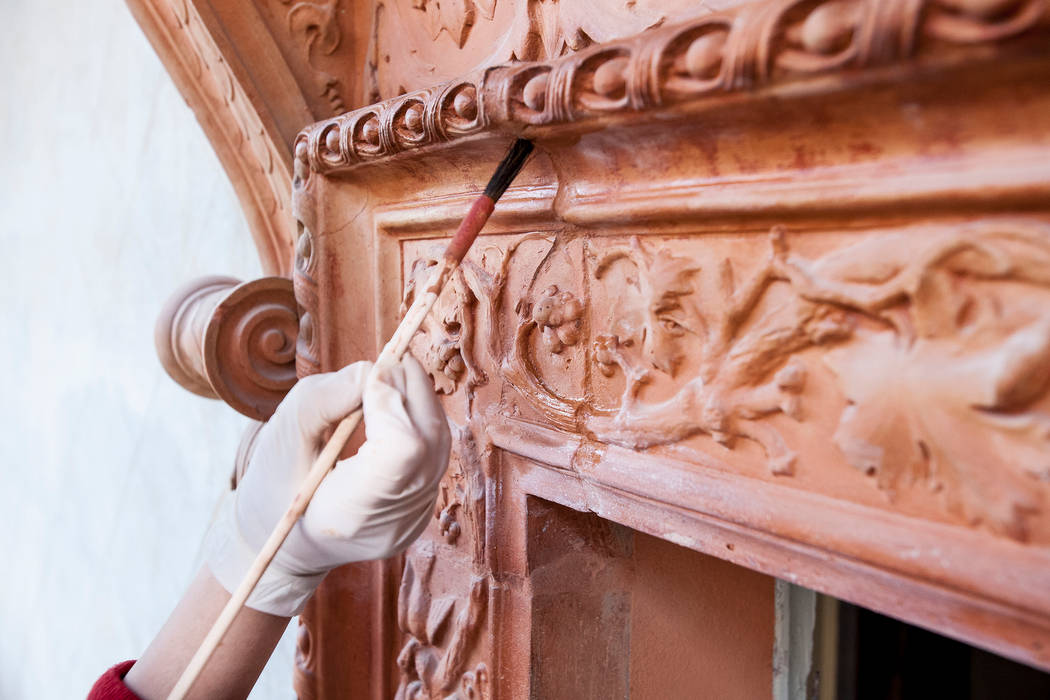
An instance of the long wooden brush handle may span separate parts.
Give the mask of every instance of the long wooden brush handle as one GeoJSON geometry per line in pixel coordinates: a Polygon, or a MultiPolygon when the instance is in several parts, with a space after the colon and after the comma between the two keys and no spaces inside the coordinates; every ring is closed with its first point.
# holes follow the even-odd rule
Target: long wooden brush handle
{"type": "MultiPolygon", "coordinates": [[[[362,411],[358,409],[339,422],[333,434],[313,464],[301,488],[269,537],[247,573],[232,595],[169,695],[167,700],[183,700],[219,644],[272,560],[299,518],[303,516],[319,485],[334,466],[341,452],[362,418],[362,411]]],[[[396,364],[407,350],[410,342],[431,310],[452,274],[465,256],[491,214],[497,201],[523,166],[533,148],[532,143],[524,139],[517,139],[501,162],[482,195],[475,200],[449,244],[441,261],[381,352],[372,371],[372,376],[396,364]]]]}
{"type": "Polygon", "coordinates": [[[183,700],[229,629],[238,614],[297,521],[304,513],[310,501],[323,479],[333,467],[346,443],[362,419],[362,410],[358,409],[339,422],[333,434],[313,464],[295,498],[270,535],[248,571],[217,618],[167,698],[183,700]]]}
{"type": "MultiPolygon", "coordinates": [[[[186,695],[231,626],[233,621],[299,518],[304,514],[317,488],[331,469],[362,418],[362,410],[358,409],[339,422],[333,434],[316,459],[299,491],[260,551],[249,570],[221,612],[169,695],[167,700],[182,700],[186,695]]],[[[397,363],[408,349],[408,345],[433,307],[445,285],[493,208],[493,200],[483,195],[475,203],[422,292],[416,298],[393,335],[383,348],[373,368],[373,374],[397,363]],[[473,237],[463,232],[474,228],[473,237]]]]}

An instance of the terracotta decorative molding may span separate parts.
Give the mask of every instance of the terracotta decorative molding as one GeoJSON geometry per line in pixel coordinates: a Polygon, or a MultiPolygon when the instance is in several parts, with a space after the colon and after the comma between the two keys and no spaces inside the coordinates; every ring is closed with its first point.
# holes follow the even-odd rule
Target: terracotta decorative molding
{"type": "MultiPolygon", "coordinates": [[[[216,32],[214,17],[205,18],[198,3],[187,0],[127,0],[129,7],[165,64],[180,91],[192,108],[224,167],[248,220],[264,271],[271,274],[288,274],[294,237],[290,201],[290,152],[268,110],[261,105],[246,76],[235,69],[233,56],[228,46],[222,44],[222,31],[216,32]]],[[[294,104],[295,94],[288,94],[284,100],[294,104]]]]}
{"type": "Polygon", "coordinates": [[[346,103],[342,93],[343,89],[338,78],[320,69],[316,64],[314,53],[318,52],[324,55],[331,55],[338,49],[343,39],[343,33],[338,20],[339,9],[339,0],[327,0],[323,2],[294,2],[290,0],[277,0],[288,8],[286,18],[288,31],[296,38],[302,48],[306,61],[316,73],[316,93],[328,100],[333,114],[340,114],[346,110],[346,103]]]}
{"type": "Polygon", "coordinates": [[[295,297],[298,305],[299,323],[295,357],[298,375],[303,376],[320,372],[320,356],[318,346],[319,339],[315,332],[314,321],[318,308],[318,285],[313,275],[317,265],[312,234],[305,226],[300,223],[295,252],[293,280],[295,297]]]}
{"type": "Polygon", "coordinates": [[[181,386],[201,396],[219,398],[244,415],[259,421],[267,420],[296,381],[295,358],[298,317],[291,280],[279,277],[267,277],[243,283],[228,277],[205,277],[187,284],[170,298],[158,318],[155,334],[157,353],[166,371],[181,386]]]}
{"type": "Polygon", "coordinates": [[[593,46],[552,61],[501,65],[314,124],[300,134],[294,154],[316,173],[333,173],[415,149],[491,130],[514,132],[523,129],[612,117],[618,114],[679,106],[709,97],[786,84],[802,78],[831,74],[850,76],[858,69],[870,69],[928,56],[949,58],[958,47],[995,43],[1050,27],[1050,3],[1046,0],[821,0],[762,0],[733,10],[647,31],[630,39],[593,46]]]}
{"type": "MultiPolygon", "coordinates": [[[[537,152],[505,198],[411,347],[438,387],[454,433],[453,454],[427,529],[402,558],[345,567],[329,575],[301,619],[295,686],[301,697],[435,698],[619,697],[638,676],[626,672],[636,650],[645,669],[686,667],[651,637],[621,635],[634,624],[675,617],[641,611],[630,625],[631,590],[648,597],[673,580],[676,599],[692,599],[703,553],[744,567],[755,580],[775,576],[984,646],[1032,664],[1050,668],[1050,491],[1046,455],[1050,453],[1050,141],[1047,137],[1050,0],[667,0],[657,3],[587,0],[340,1],[132,0],[153,40],[205,124],[249,211],[264,263],[289,276],[271,313],[277,331],[248,342],[244,323],[217,309],[236,281],[218,279],[186,291],[161,324],[166,367],[187,388],[211,396],[241,376],[212,367],[225,351],[205,352],[214,316],[236,330],[224,341],[240,359],[268,348],[272,362],[241,393],[374,356],[512,134],[534,138],[537,152]],[[652,554],[670,579],[647,582],[652,554]]],[[[771,601],[756,588],[737,602],[763,620],[771,601]]],[[[770,663],[762,651],[745,675],[764,687],[770,663]]]]}
{"type": "MultiPolygon", "coordinates": [[[[506,143],[507,133],[522,129],[537,139],[537,155],[504,200],[411,348],[436,381],[457,435],[457,457],[443,483],[432,524],[406,556],[414,570],[394,610],[407,611],[429,591],[428,617],[449,623],[436,601],[464,610],[475,579],[485,579],[487,613],[465,651],[461,674],[484,663],[496,697],[516,697],[534,678],[521,665],[538,584],[520,562],[530,543],[521,531],[523,501],[552,502],[968,640],[1036,665],[1050,665],[1050,608],[1046,603],[1050,499],[1047,482],[1050,333],[1043,317],[1050,300],[1050,229],[1045,209],[1050,142],[1035,128],[1046,109],[1044,18],[1019,1],[982,14],[926,3],[911,52],[816,70],[824,76],[792,83],[800,69],[775,68],[759,81],[646,106],[527,111],[496,88],[502,77],[542,65],[552,76],[603,52],[605,44],[548,63],[503,66],[308,128],[296,143],[294,205],[310,244],[311,297],[300,295],[316,315],[311,357],[327,369],[376,351],[506,143]],[[946,15],[1017,28],[976,47],[949,42],[926,24],[946,15]],[[418,576],[431,549],[436,556],[425,587],[418,576]]],[[[433,675],[452,639],[414,624],[400,624],[402,659],[396,678],[402,689],[446,698],[453,674],[433,675]]],[[[732,28],[774,6],[804,25],[818,8],[843,4],[754,4],[735,12],[732,28]]],[[[317,612],[310,620],[313,655],[338,661],[340,649],[315,641],[345,624],[317,612]]],[[[686,25],[662,27],[614,46],[650,46],[712,19],[704,17],[686,25]]]]}
{"type": "Polygon", "coordinates": [[[423,547],[412,553],[406,561],[398,598],[398,627],[408,637],[396,660],[401,673],[395,700],[410,700],[423,697],[487,700],[491,697],[488,668],[483,662],[469,669],[467,663],[470,651],[476,647],[475,638],[483,621],[488,595],[486,577],[480,576],[472,579],[469,592],[462,596],[450,595],[434,597],[431,583],[436,555],[434,551],[423,547]]]}
{"type": "MultiPolygon", "coordinates": [[[[772,232],[766,261],[745,277],[730,258],[712,262],[685,247],[606,237],[588,241],[535,234],[521,237],[504,250],[488,246],[489,269],[467,262],[457,274],[456,293],[443,296],[442,321],[426,327],[417,345],[438,385],[456,392],[442,348],[454,347],[457,366],[471,369],[467,390],[499,375],[552,426],[634,450],[646,450],[703,434],[731,450],[742,440],[758,444],[773,475],[791,476],[797,455],[768,417],[779,414],[797,423],[806,421],[807,367],[802,354],[820,348],[847,401],[833,437],[847,464],[872,477],[875,485],[890,496],[909,489],[936,490],[951,513],[1014,539],[1026,540],[1026,518],[1041,511],[1049,472],[1043,455],[1050,453],[1050,422],[1034,405],[1050,387],[1050,324],[1026,303],[1014,310],[993,306],[994,283],[1050,290],[1050,228],[1040,222],[1021,220],[959,227],[920,226],[855,244],[814,260],[792,253],[783,227],[772,232]],[[518,323],[510,344],[491,322],[510,293],[504,287],[519,258],[540,261],[518,271],[532,280],[514,300],[518,323]],[[582,260],[577,286],[563,290],[547,276],[548,259],[582,260]],[[767,294],[773,284],[789,286],[791,295],[777,297],[777,313],[770,312],[767,294]],[[977,334],[983,342],[963,353],[960,339],[977,334]],[[619,385],[619,399],[609,405],[595,398],[613,394],[619,385]],[[647,390],[661,395],[659,402],[641,398],[647,390]],[[448,327],[456,329],[455,345],[449,344],[448,327]]],[[[412,269],[425,268],[433,261],[426,256],[414,260],[412,269]]]]}

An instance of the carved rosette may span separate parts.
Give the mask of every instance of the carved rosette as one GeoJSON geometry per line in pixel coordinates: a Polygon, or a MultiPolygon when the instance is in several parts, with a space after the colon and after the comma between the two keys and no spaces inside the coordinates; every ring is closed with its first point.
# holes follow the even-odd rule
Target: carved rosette
{"type": "Polygon", "coordinates": [[[186,389],[202,396],[221,399],[239,412],[256,420],[266,420],[295,382],[295,350],[298,320],[291,280],[279,277],[267,277],[243,283],[228,277],[206,277],[186,285],[170,298],[156,322],[155,339],[158,355],[168,375],[186,389]]]}

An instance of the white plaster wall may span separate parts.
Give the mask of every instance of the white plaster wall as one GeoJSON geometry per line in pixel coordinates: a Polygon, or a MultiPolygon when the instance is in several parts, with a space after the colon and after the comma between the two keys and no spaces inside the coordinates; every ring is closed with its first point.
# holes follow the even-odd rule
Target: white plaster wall
{"type": "MultiPolygon", "coordinates": [[[[83,698],[95,678],[114,663],[141,654],[199,565],[199,543],[228,479],[244,419],[220,403],[195,397],[175,385],[161,370],[152,345],[152,325],[164,298],[182,282],[212,271],[247,278],[260,275],[258,260],[235,196],[199,127],[122,1],[3,0],[0,9],[0,303],[2,314],[0,421],[0,698],[83,698]]],[[[292,638],[287,634],[252,697],[291,697],[292,638]]]]}

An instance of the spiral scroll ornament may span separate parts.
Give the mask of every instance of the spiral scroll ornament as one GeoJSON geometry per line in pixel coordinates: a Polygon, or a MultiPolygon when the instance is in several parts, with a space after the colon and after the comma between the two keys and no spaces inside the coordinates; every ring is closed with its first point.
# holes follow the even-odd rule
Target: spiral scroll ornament
{"type": "Polygon", "coordinates": [[[291,280],[281,277],[267,277],[242,283],[227,277],[209,277],[197,281],[183,288],[171,298],[158,320],[155,337],[159,357],[168,374],[185,388],[199,395],[221,399],[239,412],[255,420],[266,421],[296,381],[295,352],[299,321],[291,280]]]}

